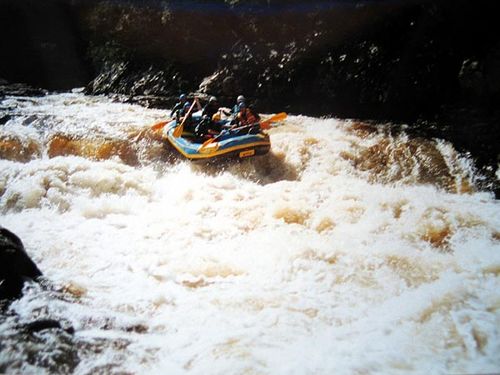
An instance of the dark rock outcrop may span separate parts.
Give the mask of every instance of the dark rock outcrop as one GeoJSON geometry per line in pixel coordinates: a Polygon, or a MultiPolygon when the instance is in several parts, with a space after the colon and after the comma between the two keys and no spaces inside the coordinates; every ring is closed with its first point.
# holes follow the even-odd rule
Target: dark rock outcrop
{"type": "Polygon", "coordinates": [[[27,323],[23,321],[21,317],[11,311],[7,311],[6,314],[0,314],[0,319],[3,329],[0,333],[0,373],[5,374],[38,373],[61,374],[72,374],[80,362],[79,349],[73,335],[73,328],[50,318],[40,319],[27,323]]]}
{"type": "Polygon", "coordinates": [[[80,361],[77,347],[73,338],[74,328],[67,322],[60,320],[50,312],[50,300],[62,298],[56,291],[52,290],[49,284],[45,282],[33,284],[23,289],[25,282],[34,280],[39,281],[42,274],[36,265],[28,256],[20,239],[7,229],[0,227],[0,323],[4,329],[0,332],[0,373],[18,373],[26,371],[25,364],[40,371],[55,374],[65,374],[72,373],[80,361]],[[19,314],[10,303],[13,299],[20,298],[24,290],[23,297],[28,305],[30,300],[42,301],[46,306],[33,315],[24,313],[19,314]]]}
{"type": "MultiPolygon", "coordinates": [[[[72,373],[79,361],[78,352],[73,340],[74,328],[68,323],[53,319],[48,312],[44,311],[47,316],[37,316],[33,321],[24,321],[25,317],[19,316],[15,310],[9,308],[12,300],[21,297],[25,282],[34,280],[38,281],[42,274],[36,265],[28,256],[20,239],[7,229],[0,227],[0,323],[4,328],[0,334],[0,351],[2,355],[0,361],[0,373],[19,373],[23,363],[52,374],[63,374],[72,373]]],[[[46,290],[47,285],[40,283],[30,285],[31,291],[24,289],[26,294],[22,297],[45,300],[45,303],[58,295],[46,290]]]]}
{"type": "Polygon", "coordinates": [[[47,91],[43,89],[31,87],[30,85],[23,83],[10,83],[4,80],[0,79],[0,98],[7,95],[12,96],[42,96],[47,94],[47,91]]]}
{"type": "Polygon", "coordinates": [[[42,331],[51,329],[62,330],[69,334],[74,334],[74,328],[70,326],[65,328],[59,321],[52,319],[39,319],[26,324],[18,328],[25,330],[23,331],[30,333],[34,333],[42,331]]]}
{"type": "Polygon", "coordinates": [[[454,104],[492,107],[498,103],[498,51],[500,26],[496,20],[496,2],[487,0],[395,1],[281,1],[277,0],[247,1],[171,1],[50,0],[43,3],[27,0],[4,0],[0,6],[0,33],[6,36],[4,48],[11,58],[0,61],[0,75],[12,82],[22,81],[36,86],[59,89],[86,85],[88,93],[167,97],[175,96],[181,91],[196,91],[206,77],[212,77],[203,87],[206,93],[221,95],[232,101],[239,92],[258,99],[263,111],[284,109],[304,113],[393,120],[411,120],[438,115],[444,106],[454,104]]]}
{"type": "Polygon", "coordinates": [[[9,300],[17,298],[21,295],[23,286],[26,281],[38,279],[42,274],[36,265],[27,254],[21,241],[17,236],[8,230],[0,227],[0,300],[9,300]]]}

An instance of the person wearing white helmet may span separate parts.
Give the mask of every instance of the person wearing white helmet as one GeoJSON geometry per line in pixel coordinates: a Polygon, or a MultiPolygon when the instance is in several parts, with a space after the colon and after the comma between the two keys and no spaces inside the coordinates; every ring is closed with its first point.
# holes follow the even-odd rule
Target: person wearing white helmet
{"type": "Polygon", "coordinates": [[[184,93],[179,96],[179,100],[174,106],[171,110],[171,116],[174,117],[174,115],[176,119],[179,120],[181,113],[180,113],[185,105],[187,101],[187,97],[184,93]]]}
{"type": "Polygon", "coordinates": [[[260,119],[260,118],[259,114],[245,104],[245,102],[241,102],[238,107],[238,112],[237,117],[238,125],[241,126],[255,125],[259,123],[260,119]]]}
{"type": "Polygon", "coordinates": [[[219,122],[213,121],[214,117],[219,111],[219,104],[217,99],[215,96],[211,96],[208,102],[203,109],[202,113],[202,117],[200,122],[198,126],[196,127],[195,132],[198,136],[203,137],[207,135],[211,135],[218,134],[221,130],[221,126],[219,122]]]}
{"type": "Polygon", "coordinates": [[[239,95],[237,98],[236,104],[234,106],[232,110],[232,114],[235,118],[236,117],[239,111],[239,106],[241,103],[245,103],[246,101],[245,97],[243,95],[239,95]]]}
{"type": "Polygon", "coordinates": [[[213,115],[217,113],[219,109],[219,104],[217,99],[215,96],[211,96],[208,102],[203,109],[202,114],[202,118],[205,117],[209,118],[211,120],[213,116],[213,115]]]}

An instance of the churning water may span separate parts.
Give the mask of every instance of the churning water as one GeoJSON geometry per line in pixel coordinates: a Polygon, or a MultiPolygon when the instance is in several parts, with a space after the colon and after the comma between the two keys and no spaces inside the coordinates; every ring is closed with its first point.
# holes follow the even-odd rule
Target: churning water
{"type": "Polygon", "coordinates": [[[40,97],[5,97],[0,104],[6,123],[0,128],[0,224],[18,234],[51,286],[28,286],[24,297],[12,304],[0,323],[0,367],[6,372],[36,373],[227,374],[454,374],[500,372],[500,206],[491,193],[477,191],[473,164],[446,142],[389,134],[385,126],[373,126],[351,121],[293,116],[271,130],[272,153],[242,162],[202,167],[179,159],[152,134],[141,129],[165,117],[165,112],[74,93],[40,97]],[[75,334],[21,333],[17,325],[47,316],[75,329],[75,334]]]}

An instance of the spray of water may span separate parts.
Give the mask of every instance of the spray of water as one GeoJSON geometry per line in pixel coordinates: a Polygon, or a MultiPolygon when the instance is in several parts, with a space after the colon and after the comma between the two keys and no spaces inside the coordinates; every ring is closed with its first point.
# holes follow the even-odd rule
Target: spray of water
{"type": "Polygon", "coordinates": [[[146,126],[164,118],[166,113],[79,94],[60,94],[37,98],[4,98],[2,107],[11,117],[0,131],[0,223],[18,234],[52,286],[31,286],[0,323],[0,367],[7,371],[30,372],[215,374],[487,373],[499,371],[500,209],[492,194],[476,191],[474,165],[445,142],[390,135],[384,127],[339,120],[292,116],[284,124],[271,130],[272,153],[242,162],[200,166],[181,160],[153,135],[135,136],[146,126]],[[75,335],[21,337],[13,326],[37,317],[51,317],[75,328],[75,335]]]}

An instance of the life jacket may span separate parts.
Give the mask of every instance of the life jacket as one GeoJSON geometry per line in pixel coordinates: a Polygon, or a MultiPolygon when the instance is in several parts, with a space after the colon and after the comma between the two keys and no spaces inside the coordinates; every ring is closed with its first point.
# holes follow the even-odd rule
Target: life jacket
{"type": "Polygon", "coordinates": [[[239,112],[238,115],[238,119],[240,123],[241,126],[253,124],[258,122],[260,120],[259,119],[250,109],[246,108],[245,109],[239,112]]]}
{"type": "Polygon", "coordinates": [[[215,113],[212,117],[212,121],[215,122],[219,122],[221,120],[221,116],[220,112],[215,113]]]}

